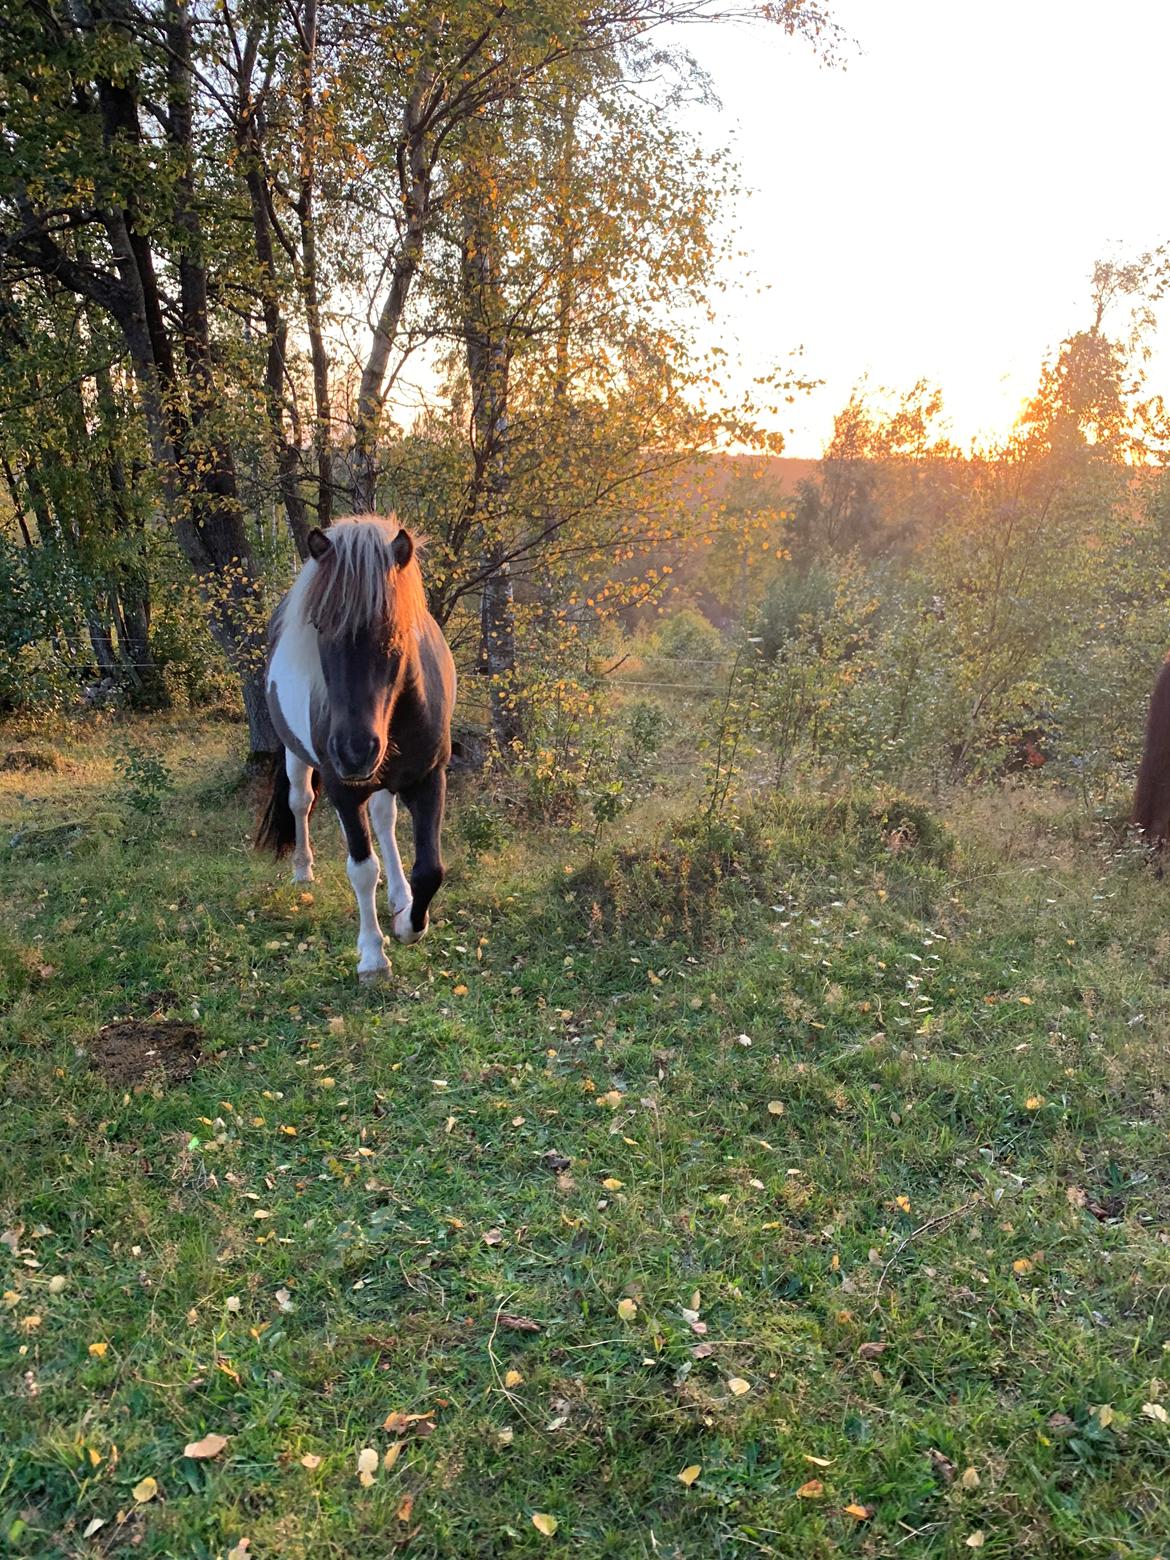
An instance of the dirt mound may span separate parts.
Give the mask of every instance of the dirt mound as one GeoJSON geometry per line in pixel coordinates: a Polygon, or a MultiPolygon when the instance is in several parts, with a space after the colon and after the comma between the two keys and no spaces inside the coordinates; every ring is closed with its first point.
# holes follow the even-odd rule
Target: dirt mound
{"type": "Polygon", "coordinates": [[[87,1047],[93,1065],[109,1083],[116,1085],[135,1084],[162,1073],[168,1086],[185,1082],[192,1077],[199,1060],[201,1032],[197,1026],[178,1021],[152,1019],[147,1021],[125,1020],[105,1025],[87,1047]]]}

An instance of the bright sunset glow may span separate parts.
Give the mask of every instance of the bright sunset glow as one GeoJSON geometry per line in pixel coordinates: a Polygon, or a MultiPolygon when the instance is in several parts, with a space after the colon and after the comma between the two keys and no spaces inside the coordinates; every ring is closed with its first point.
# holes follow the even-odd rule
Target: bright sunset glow
{"type": "MultiPolygon", "coordinates": [[[[684,40],[712,78],[724,108],[691,112],[696,131],[718,138],[732,132],[750,194],[738,207],[739,236],[753,274],[724,299],[727,347],[741,356],[744,382],[803,344],[805,370],[827,386],[792,409],[788,454],[818,455],[837,411],[860,378],[901,389],[924,377],[941,386],[957,439],[1004,434],[1035,383],[1041,358],[1085,322],[1088,274],[1097,257],[1130,257],[1164,240],[1164,69],[1170,50],[1170,8],[1149,0],[1126,0],[1105,10],[1078,0],[996,0],[977,8],[920,0],[881,4],[842,0],[834,13],[859,45],[842,71],[821,67],[807,50],[763,29],[690,29],[684,40]]],[[[1170,353],[1163,342],[1150,363],[1151,382],[1166,384],[1170,353]]]]}

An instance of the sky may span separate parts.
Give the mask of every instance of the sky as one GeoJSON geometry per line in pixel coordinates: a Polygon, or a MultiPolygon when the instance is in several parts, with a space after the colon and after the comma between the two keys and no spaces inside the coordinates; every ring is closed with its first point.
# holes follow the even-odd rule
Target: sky
{"type": "MultiPolygon", "coordinates": [[[[1165,146],[1170,7],[1166,0],[966,0],[833,0],[833,12],[853,40],[844,70],[821,66],[807,44],[760,25],[689,28],[680,38],[711,78],[722,106],[686,111],[696,134],[733,141],[748,194],[738,201],[731,220],[748,262],[719,303],[718,339],[737,363],[744,383],[803,348],[802,371],[826,385],[791,408],[781,424],[790,456],[819,455],[839,410],[858,381],[902,390],[922,377],[941,387],[954,434],[962,442],[1007,432],[1047,353],[1086,321],[1089,274],[1097,257],[1127,258],[1170,239],[1165,146]]],[[[1151,382],[1170,393],[1170,344],[1164,340],[1150,365],[1151,382]]]]}

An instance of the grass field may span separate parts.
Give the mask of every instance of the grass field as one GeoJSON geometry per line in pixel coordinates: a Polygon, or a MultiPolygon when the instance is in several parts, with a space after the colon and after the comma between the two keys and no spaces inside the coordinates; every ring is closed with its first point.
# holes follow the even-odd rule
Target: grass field
{"type": "Polygon", "coordinates": [[[458,797],[447,830],[450,873],[425,942],[392,952],[394,981],[370,990],[354,980],[356,916],[334,827],[320,818],[312,896],[247,849],[248,807],[233,783],[234,727],[161,724],[80,728],[54,742],[60,768],[0,774],[2,1076],[0,1548],[19,1556],[349,1557],[946,1555],[1151,1557],[1170,1553],[1170,890],[1058,798],[1005,792],[953,801],[948,820],[892,797],[760,801],[716,838],[646,820],[591,860],[587,838],[526,829],[472,865],[460,841],[458,797]],[[155,1014],[200,1025],[203,1059],[189,1081],[127,1089],[104,1082],[89,1054],[104,1023],[155,1014]],[[140,762],[128,787],[113,765],[127,739],[171,765],[173,788],[140,762]],[[183,1454],[207,1435],[227,1438],[214,1457],[183,1454]]]}

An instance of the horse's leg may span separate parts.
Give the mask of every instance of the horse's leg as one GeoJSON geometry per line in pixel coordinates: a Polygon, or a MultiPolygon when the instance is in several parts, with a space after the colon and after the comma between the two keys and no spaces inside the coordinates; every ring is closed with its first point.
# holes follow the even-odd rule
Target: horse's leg
{"type": "Polygon", "coordinates": [[[348,854],[347,873],[356,898],[359,916],[358,955],[357,977],[363,981],[372,981],[389,977],[391,967],[384,953],[384,938],[377,916],[376,893],[380,872],[378,859],[372,848],[366,802],[359,802],[341,788],[341,794],[332,797],[345,836],[348,854]]]}
{"type": "Polygon", "coordinates": [[[308,820],[313,803],[312,768],[289,750],[286,754],[286,770],[290,785],[289,802],[295,818],[296,837],[293,855],[293,881],[297,883],[314,881],[313,865],[314,857],[310,842],[308,820]]]}
{"type": "Polygon", "coordinates": [[[410,879],[411,899],[409,905],[395,916],[393,927],[396,938],[403,943],[415,943],[425,933],[428,923],[428,908],[445,875],[440,853],[440,838],[446,787],[446,771],[439,767],[415,787],[401,794],[411,813],[414,827],[415,855],[410,879]]]}
{"type": "Polygon", "coordinates": [[[387,898],[393,924],[396,917],[409,911],[412,897],[410,887],[403,869],[396,836],[397,799],[393,793],[379,789],[370,799],[368,808],[370,820],[380,845],[387,886],[387,898]]]}

